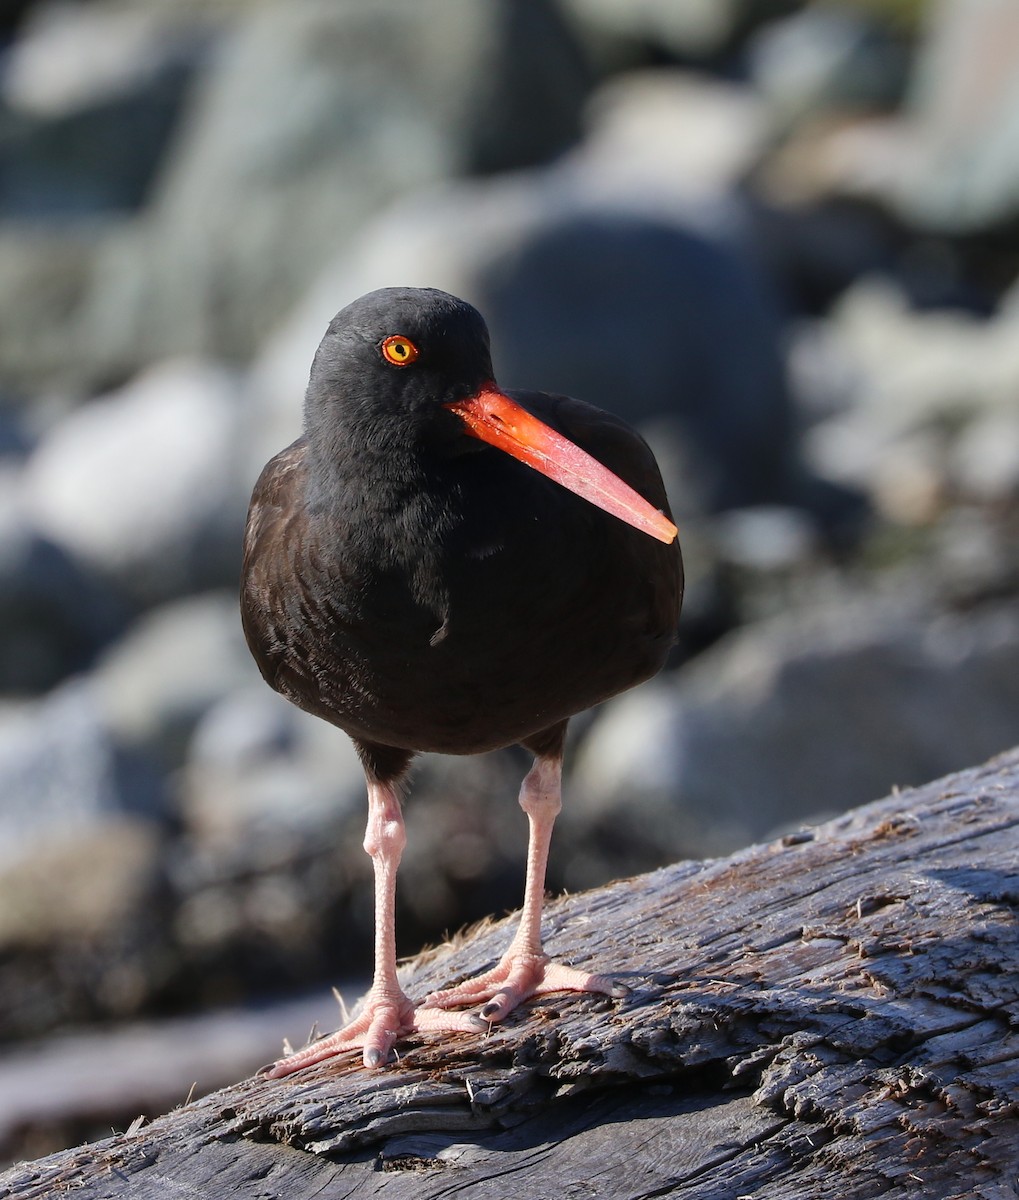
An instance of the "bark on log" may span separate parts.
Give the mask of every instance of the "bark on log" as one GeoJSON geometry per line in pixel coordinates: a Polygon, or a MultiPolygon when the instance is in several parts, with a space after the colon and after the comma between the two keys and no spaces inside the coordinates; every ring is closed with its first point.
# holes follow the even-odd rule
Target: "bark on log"
{"type": "MultiPolygon", "coordinates": [[[[367,1073],[353,1061],[319,1066],[284,1080],[250,1079],[180,1108],[141,1128],[0,1174],[0,1196],[25,1200],[71,1194],[78,1200],[326,1196],[442,1197],[466,1189],[472,1197],[755,1197],[1016,1197],[1019,1185],[1019,750],[981,767],[884,800],[819,827],[712,862],[685,863],[551,904],[546,921],[548,950],[571,962],[614,970],[633,990],[622,1002],[566,995],[534,1002],[487,1037],[433,1036],[404,1045],[398,1066],[367,1073]]],[[[494,963],[509,936],[504,922],[486,927],[413,963],[408,990],[418,996],[494,963]]]]}

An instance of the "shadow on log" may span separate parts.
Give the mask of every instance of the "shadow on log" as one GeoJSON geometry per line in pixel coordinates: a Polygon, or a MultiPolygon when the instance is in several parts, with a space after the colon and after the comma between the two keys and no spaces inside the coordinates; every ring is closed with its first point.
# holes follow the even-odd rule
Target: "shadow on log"
{"type": "MultiPolygon", "coordinates": [[[[0,1197],[132,1198],[374,1196],[428,1198],[466,1189],[472,1197],[612,1197],[783,1198],[908,1196],[1005,1198],[1019,1196],[1019,750],[983,766],[886,799],[817,828],[707,863],[684,863],[549,905],[547,949],[567,961],[614,972],[633,989],[622,1002],[570,995],[533,1002],[485,1037],[437,1036],[406,1043],[396,1067],[365,1073],[355,1054],[278,1081],[255,1077],[191,1103],[126,1134],[10,1169],[0,1177],[0,1197]]],[[[408,990],[416,997],[492,965],[509,937],[505,922],[484,927],[411,963],[408,990]]]]}

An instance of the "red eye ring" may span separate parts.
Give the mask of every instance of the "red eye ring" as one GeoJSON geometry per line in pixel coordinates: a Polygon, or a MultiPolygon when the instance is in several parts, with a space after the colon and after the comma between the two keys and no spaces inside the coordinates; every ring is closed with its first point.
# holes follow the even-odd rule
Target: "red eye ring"
{"type": "Polygon", "coordinates": [[[418,347],[406,336],[397,334],[388,336],[380,343],[380,352],[385,360],[392,365],[399,367],[404,367],[413,363],[419,356],[418,347]]]}

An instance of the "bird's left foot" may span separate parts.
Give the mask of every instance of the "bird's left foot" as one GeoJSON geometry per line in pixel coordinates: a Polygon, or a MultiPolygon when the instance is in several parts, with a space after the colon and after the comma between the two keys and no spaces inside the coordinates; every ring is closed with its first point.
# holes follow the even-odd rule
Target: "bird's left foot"
{"type": "Polygon", "coordinates": [[[620,999],[628,993],[628,989],[607,976],[589,973],[551,961],[546,955],[511,951],[491,970],[458,986],[433,993],[425,999],[424,1008],[417,1011],[420,1017],[430,1010],[440,1010],[480,1004],[482,1008],[470,1017],[483,1025],[501,1021],[530,996],[561,991],[574,991],[598,993],[620,999]]]}
{"type": "Polygon", "coordinates": [[[361,1049],[363,1065],[369,1069],[383,1066],[388,1062],[398,1039],[414,1033],[439,1031],[476,1033],[478,1026],[467,1014],[418,1009],[398,988],[377,993],[373,990],[366,998],[364,1008],[360,1015],[336,1033],[320,1038],[301,1050],[289,1054],[263,1070],[264,1074],[272,1078],[281,1078],[318,1062],[340,1056],[353,1049],[361,1049]]]}

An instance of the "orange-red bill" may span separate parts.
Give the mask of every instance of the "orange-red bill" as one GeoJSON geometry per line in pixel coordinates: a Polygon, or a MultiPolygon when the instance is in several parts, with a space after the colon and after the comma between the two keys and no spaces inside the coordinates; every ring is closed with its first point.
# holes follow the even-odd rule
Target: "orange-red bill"
{"type": "Polygon", "coordinates": [[[474,395],[447,406],[461,418],[473,436],[513,456],[596,506],[665,543],[672,543],[679,531],[669,519],[593,457],[543,423],[514,401],[493,387],[483,387],[474,395]]]}

